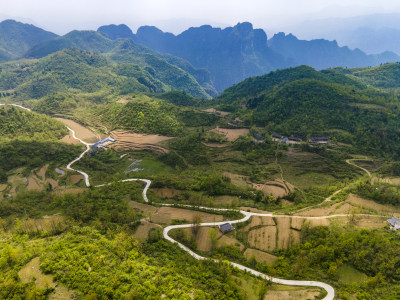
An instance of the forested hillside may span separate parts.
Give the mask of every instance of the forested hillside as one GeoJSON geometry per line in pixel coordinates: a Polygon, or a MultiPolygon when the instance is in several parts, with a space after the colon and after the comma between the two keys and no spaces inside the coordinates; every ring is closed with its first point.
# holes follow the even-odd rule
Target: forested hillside
{"type": "Polygon", "coordinates": [[[400,63],[389,63],[391,64],[386,64],[375,67],[361,68],[332,68],[336,72],[348,75],[352,75],[362,82],[374,86],[378,88],[389,89],[400,89],[400,63]]]}
{"type": "Polygon", "coordinates": [[[21,23],[13,20],[6,20],[0,23],[0,62],[22,58],[27,51],[34,46],[43,42],[56,38],[57,36],[56,34],[49,32],[35,26],[21,23]]]}
{"type": "Polygon", "coordinates": [[[400,119],[398,98],[392,95],[369,88],[352,78],[330,71],[318,71],[306,66],[274,72],[260,77],[251,78],[225,91],[216,101],[221,103],[221,109],[235,111],[248,125],[265,126],[272,130],[288,136],[293,135],[305,139],[311,136],[328,136],[340,142],[356,146],[362,152],[376,155],[386,153],[397,158],[400,147],[399,141],[400,133],[399,129],[400,119]],[[245,105],[246,109],[241,109],[241,105],[245,105]]]}
{"type": "Polygon", "coordinates": [[[158,93],[173,90],[180,90],[199,97],[209,97],[193,77],[180,69],[150,55],[145,55],[140,59],[126,59],[125,62],[116,63],[100,54],[95,54],[75,49],[66,49],[38,60],[28,60],[17,63],[7,63],[3,65],[0,75],[0,90],[12,90],[19,99],[40,98],[56,92],[89,93],[102,91],[108,94],[126,94],[134,92],[151,92],[158,93]]]}

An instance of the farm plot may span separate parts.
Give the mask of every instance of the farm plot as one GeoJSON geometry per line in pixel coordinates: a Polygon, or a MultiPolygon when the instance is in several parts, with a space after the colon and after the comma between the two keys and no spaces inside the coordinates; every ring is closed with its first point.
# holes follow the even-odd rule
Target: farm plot
{"type": "Polygon", "coordinates": [[[223,220],[223,215],[212,214],[201,212],[183,209],[170,207],[160,207],[157,211],[151,218],[152,222],[162,224],[169,224],[173,220],[184,220],[188,222],[192,222],[195,216],[199,216],[202,222],[218,222],[223,220]]]}
{"type": "Polygon", "coordinates": [[[211,130],[211,131],[224,136],[228,142],[233,142],[237,140],[240,136],[245,136],[249,134],[250,133],[249,129],[225,129],[217,127],[217,128],[211,130]]]}
{"type": "Polygon", "coordinates": [[[248,259],[252,259],[253,256],[257,261],[271,265],[279,258],[273,255],[259,250],[249,248],[248,247],[244,253],[244,256],[248,259]]]}
{"type": "Polygon", "coordinates": [[[117,130],[119,131],[112,131],[110,135],[112,138],[117,139],[115,143],[111,144],[111,148],[118,150],[148,150],[155,151],[168,154],[169,150],[156,144],[159,143],[173,138],[174,137],[169,137],[158,135],[148,135],[135,133],[127,131],[117,130]]]}
{"type": "MultiPolygon", "coordinates": [[[[70,128],[75,131],[77,137],[83,140],[88,143],[93,143],[101,139],[101,136],[95,132],[90,130],[87,128],[76,122],[72,120],[61,118],[54,118],[60,121],[70,128]]],[[[63,141],[69,141],[70,139],[69,137],[65,137],[62,139],[66,139],[63,141]]]]}

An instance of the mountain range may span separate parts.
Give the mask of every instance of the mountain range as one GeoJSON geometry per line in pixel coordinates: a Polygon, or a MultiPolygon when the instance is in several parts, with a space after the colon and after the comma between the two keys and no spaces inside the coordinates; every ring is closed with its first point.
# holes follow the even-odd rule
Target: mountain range
{"type": "Polygon", "coordinates": [[[339,47],[336,41],[330,41],[322,39],[307,41],[298,39],[291,34],[278,33],[268,40],[266,33],[261,29],[254,29],[252,24],[245,22],[224,29],[211,27],[207,25],[196,28],[192,27],[178,35],[164,32],[154,26],[145,26],[138,28],[136,35],[125,25],[112,25],[99,27],[98,31],[103,33],[111,39],[130,38],[138,43],[163,53],[168,53],[183,58],[191,63],[195,67],[210,70],[212,80],[216,89],[221,92],[226,88],[249,77],[264,74],[273,70],[306,64],[317,69],[323,69],[337,66],[352,67],[375,66],[382,63],[398,61],[399,57],[395,53],[387,52],[377,55],[369,55],[358,49],[352,50],[347,47],[339,47]]]}
{"type": "Polygon", "coordinates": [[[277,33],[270,40],[262,29],[254,29],[251,23],[246,22],[222,29],[209,26],[192,27],[178,35],[164,32],[154,26],[140,26],[135,35],[127,25],[111,25],[101,26],[97,31],[81,31],[75,30],[63,36],[58,36],[34,26],[8,20],[0,23],[0,59],[4,61],[26,58],[41,58],[61,50],[73,48],[104,55],[109,59],[117,63],[134,64],[148,73],[156,80],[165,84],[168,88],[149,88],[154,92],[175,89],[186,92],[195,97],[205,98],[214,97],[229,87],[247,78],[267,73],[274,70],[306,64],[318,70],[335,67],[357,67],[374,66],[388,62],[394,62],[400,59],[395,53],[387,52],[377,55],[368,55],[358,49],[352,50],[347,47],[340,47],[336,42],[321,39],[308,41],[298,39],[291,34],[277,33]]]}

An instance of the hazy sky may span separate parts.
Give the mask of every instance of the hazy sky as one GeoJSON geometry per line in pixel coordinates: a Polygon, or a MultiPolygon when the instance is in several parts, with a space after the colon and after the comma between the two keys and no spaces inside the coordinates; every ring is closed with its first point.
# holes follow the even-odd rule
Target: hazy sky
{"type": "Polygon", "coordinates": [[[346,17],[377,13],[400,13],[400,1],[396,0],[245,0],[144,0],[140,1],[136,0],[0,0],[0,19],[12,18],[31,23],[59,34],[63,34],[73,29],[97,29],[98,26],[113,23],[125,23],[134,30],[141,25],[155,25],[172,32],[177,33],[191,25],[196,26],[206,23],[223,26],[235,24],[242,21],[250,21],[257,27],[265,29],[269,32],[290,29],[294,24],[307,20],[336,17],[346,17]]]}

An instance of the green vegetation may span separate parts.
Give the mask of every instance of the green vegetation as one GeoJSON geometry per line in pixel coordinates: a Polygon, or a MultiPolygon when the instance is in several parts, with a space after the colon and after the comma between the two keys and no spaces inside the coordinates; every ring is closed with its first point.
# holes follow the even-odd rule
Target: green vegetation
{"type": "Polygon", "coordinates": [[[61,123],[53,119],[46,116],[31,112],[18,108],[6,106],[0,106],[0,138],[2,142],[13,140],[29,140],[38,142],[45,141],[55,141],[60,139],[64,136],[68,134],[67,128],[61,123]]]}
{"type": "Polygon", "coordinates": [[[221,96],[216,99],[221,105],[221,109],[235,111],[237,115],[249,125],[264,126],[271,132],[278,132],[288,136],[293,135],[306,139],[312,136],[327,136],[332,140],[352,145],[356,149],[350,149],[358,153],[363,153],[376,156],[388,155],[397,158],[399,151],[398,141],[400,133],[398,129],[399,111],[398,100],[393,95],[370,88],[356,80],[332,71],[324,71],[318,72],[308,67],[303,66],[297,68],[278,71],[262,76],[248,79],[226,90],[221,96]],[[245,105],[248,110],[240,110],[241,105],[245,105]]]}
{"type": "Polygon", "coordinates": [[[400,89],[400,63],[390,63],[388,64],[384,64],[380,66],[375,67],[361,68],[344,68],[340,67],[332,69],[336,72],[348,75],[350,75],[354,78],[356,78],[362,82],[379,88],[388,89],[400,89]]]}

